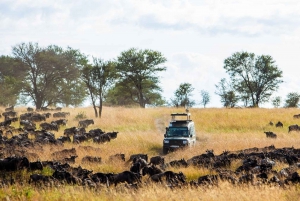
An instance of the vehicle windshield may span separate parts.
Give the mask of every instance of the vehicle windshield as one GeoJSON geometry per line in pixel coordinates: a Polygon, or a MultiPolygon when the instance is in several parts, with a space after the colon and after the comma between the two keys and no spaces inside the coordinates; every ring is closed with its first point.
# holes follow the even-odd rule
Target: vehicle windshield
{"type": "Polygon", "coordinates": [[[166,133],[167,137],[188,137],[188,128],[186,127],[169,127],[166,133]]]}

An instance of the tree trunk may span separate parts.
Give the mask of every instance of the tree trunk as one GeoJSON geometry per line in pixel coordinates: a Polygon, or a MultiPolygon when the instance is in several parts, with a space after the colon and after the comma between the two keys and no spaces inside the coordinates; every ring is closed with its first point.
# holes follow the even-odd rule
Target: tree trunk
{"type": "Polygon", "coordinates": [[[37,98],[35,102],[36,108],[37,109],[39,109],[37,110],[41,109],[42,105],[42,101],[37,95],[36,99],[37,98]]]}
{"type": "Polygon", "coordinates": [[[97,108],[95,104],[96,103],[92,101],[93,106],[95,114],[96,119],[98,117],[97,108]]]}
{"type": "Polygon", "coordinates": [[[102,109],[103,103],[102,96],[100,96],[99,103],[99,118],[101,118],[102,114],[102,109]]]}

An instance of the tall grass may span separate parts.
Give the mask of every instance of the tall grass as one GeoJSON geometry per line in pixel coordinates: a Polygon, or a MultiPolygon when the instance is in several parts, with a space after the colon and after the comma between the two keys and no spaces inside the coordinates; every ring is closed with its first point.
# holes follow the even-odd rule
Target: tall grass
{"type": "MultiPolygon", "coordinates": [[[[79,125],[75,115],[84,114],[89,119],[94,119],[95,124],[89,126],[87,130],[99,128],[106,132],[113,131],[118,131],[118,137],[107,144],[95,144],[91,142],[87,142],[80,144],[66,143],[63,147],[55,146],[44,146],[39,149],[26,149],[26,153],[35,153],[42,160],[52,160],[51,153],[62,149],[75,147],[78,157],[74,166],[79,166],[98,172],[121,172],[130,168],[130,162],[110,161],[109,156],[119,153],[124,153],[127,161],[132,154],[145,153],[150,157],[162,154],[162,147],[163,135],[171,117],[170,114],[184,112],[184,108],[150,108],[146,109],[138,108],[112,107],[104,107],[102,117],[95,119],[93,108],[63,108],[63,112],[70,112],[67,125],[55,133],[56,137],[63,135],[63,129],[79,125]],[[102,164],[82,164],[81,159],[87,155],[102,157],[102,164]]],[[[183,158],[187,160],[194,156],[202,154],[208,149],[213,149],[216,155],[226,150],[232,151],[255,147],[263,147],[273,145],[277,148],[284,147],[300,148],[300,134],[296,132],[288,133],[288,126],[300,123],[300,119],[293,119],[293,115],[299,113],[299,109],[270,109],[256,108],[248,109],[190,108],[191,118],[195,123],[197,136],[197,143],[195,147],[170,153],[164,157],[166,162],[183,158]],[[267,139],[263,131],[272,131],[277,134],[277,139],[267,139]],[[271,120],[274,124],[280,121],[284,124],[283,129],[268,125],[271,120]]],[[[145,186],[137,190],[129,189],[121,185],[109,188],[103,187],[91,189],[80,186],[71,186],[41,187],[27,184],[28,174],[24,175],[25,183],[0,188],[0,199],[23,200],[139,200],[276,200],[297,200],[300,196],[299,186],[293,186],[287,189],[274,186],[233,186],[227,183],[220,183],[218,187],[202,188],[185,188],[173,190],[163,186],[155,185],[145,186]]],[[[176,171],[182,171],[187,177],[189,181],[196,179],[200,176],[212,173],[207,169],[201,169],[194,167],[170,169],[176,171]]],[[[20,114],[26,112],[26,108],[20,107],[15,109],[20,114]]],[[[236,161],[230,168],[234,169],[240,165],[242,161],[236,161]]],[[[274,168],[278,170],[286,166],[286,164],[277,164],[274,168]]],[[[51,170],[43,169],[43,174],[51,174],[51,170]]],[[[19,123],[15,122],[12,126],[19,127],[19,123]]],[[[4,112],[4,108],[0,108],[0,113],[4,112]]],[[[47,122],[54,120],[52,116],[47,122]]],[[[148,181],[143,177],[144,182],[148,181]]]]}

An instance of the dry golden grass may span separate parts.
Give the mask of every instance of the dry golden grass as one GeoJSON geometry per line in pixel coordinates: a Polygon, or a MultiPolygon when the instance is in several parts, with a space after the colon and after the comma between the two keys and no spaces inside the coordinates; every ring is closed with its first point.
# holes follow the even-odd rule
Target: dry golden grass
{"type": "MultiPolygon", "coordinates": [[[[117,139],[105,144],[95,144],[91,142],[86,142],[79,145],[67,142],[64,147],[50,146],[44,146],[39,149],[28,149],[27,152],[36,153],[41,160],[51,160],[51,153],[67,148],[76,148],[78,157],[74,166],[80,166],[98,172],[120,172],[129,169],[131,163],[119,161],[111,162],[108,156],[120,153],[124,153],[127,161],[132,154],[145,153],[150,157],[162,154],[162,144],[164,131],[170,120],[170,114],[176,112],[183,112],[184,108],[151,108],[147,109],[118,107],[105,107],[101,118],[95,119],[93,108],[63,108],[63,112],[70,112],[67,126],[61,128],[59,132],[55,132],[56,137],[63,135],[63,130],[68,127],[77,126],[78,122],[74,119],[78,113],[83,112],[90,118],[94,119],[95,124],[88,127],[88,129],[100,128],[105,131],[119,131],[117,139]],[[81,159],[87,155],[98,156],[102,158],[102,164],[81,164],[81,159]],[[91,146],[84,150],[83,146],[91,146]]],[[[288,125],[299,124],[299,119],[293,119],[293,115],[299,113],[299,109],[228,109],[210,108],[204,109],[190,108],[191,118],[195,121],[197,136],[197,145],[193,148],[173,152],[165,156],[166,162],[183,158],[187,160],[192,157],[203,153],[208,149],[213,149],[216,155],[226,150],[233,151],[256,147],[260,148],[273,145],[277,148],[284,147],[300,148],[300,133],[294,132],[288,133],[288,125]],[[272,131],[277,134],[277,139],[267,139],[263,131],[272,131]],[[280,121],[284,124],[283,129],[268,125],[271,120],[274,124],[280,121]]],[[[147,200],[273,200],[299,200],[300,196],[299,186],[293,186],[287,189],[265,186],[233,186],[227,183],[220,183],[218,187],[204,188],[187,188],[172,190],[164,186],[155,185],[145,186],[137,190],[128,189],[121,185],[117,187],[90,189],[79,186],[37,187],[25,183],[24,185],[16,185],[0,188],[0,199],[23,200],[147,200]]],[[[206,169],[201,169],[194,167],[171,169],[177,172],[181,171],[187,176],[188,180],[193,180],[203,175],[213,173],[206,169]]],[[[242,161],[236,161],[230,166],[233,170],[240,165],[242,161]]],[[[276,171],[288,165],[278,163],[275,167],[276,171]]],[[[19,114],[26,112],[26,108],[15,108],[19,114]]],[[[4,108],[0,108],[0,112],[4,112],[4,108]]],[[[47,122],[53,121],[52,116],[47,122]]],[[[18,123],[12,125],[19,127],[18,123]]],[[[44,170],[45,175],[49,170],[44,170]]]]}

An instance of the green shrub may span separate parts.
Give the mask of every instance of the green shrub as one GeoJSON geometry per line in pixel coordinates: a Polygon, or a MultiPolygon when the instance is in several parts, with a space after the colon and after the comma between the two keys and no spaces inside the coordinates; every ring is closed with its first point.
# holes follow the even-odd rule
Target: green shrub
{"type": "Polygon", "coordinates": [[[79,112],[75,117],[75,120],[86,119],[87,117],[84,111],[79,112]]]}

